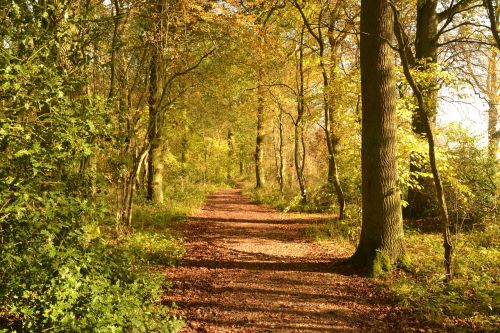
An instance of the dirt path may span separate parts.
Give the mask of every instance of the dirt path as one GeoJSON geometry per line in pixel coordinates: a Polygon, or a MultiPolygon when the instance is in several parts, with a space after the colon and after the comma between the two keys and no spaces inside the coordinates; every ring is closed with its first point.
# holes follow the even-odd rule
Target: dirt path
{"type": "Polygon", "coordinates": [[[359,277],[349,267],[333,265],[348,254],[339,249],[328,252],[317,245],[307,241],[304,232],[306,225],[320,219],[321,215],[286,215],[254,204],[242,196],[239,190],[232,189],[223,191],[209,198],[203,210],[191,217],[185,227],[187,253],[180,267],[168,270],[165,274],[169,280],[174,282],[174,287],[163,300],[170,305],[174,301],[178,307],[178,313],[186,318],[187,324],[182,332],[332,332],[342,331],[371,332],[397,332],[411,330],[408,320],[400,321],[408,316],[391,305],[387,298],[378,293],[366,278],[359,277]]]}

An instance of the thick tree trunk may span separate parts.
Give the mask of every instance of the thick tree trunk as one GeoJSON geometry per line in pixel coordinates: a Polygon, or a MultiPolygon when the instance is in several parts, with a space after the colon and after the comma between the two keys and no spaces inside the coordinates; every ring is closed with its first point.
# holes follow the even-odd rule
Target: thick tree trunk
{"type": "Polygon", "coordinates": [[[259,86],[257,90],[258,95],[257,116],[257,132],[256,137],[255,160],[256,186],[256,188],[260,188],[264,186],[265,180],[264,172],[263,168],[264,152],[264,141],[265,137],[264,124],[264,89],[261,85],[263,77],[262,69],[259,69],[259,86]]]}
{"type": "MultiPolygon", "coordinates": [[[[438,19],[436,11],[437,5],[437,0],[424,0],[417,3],[417,25],[416,29],[415,58],[417,69],[428,74],[433,71],[437,63],[438,36],[438,19]]],[[[429,171],[422,162],[423,158],[419,153],[413,152],[410,158],[410,173],[412,177],[421,188],[409,187],[407,199],[408,203],[404,210],[405,217],[412,218],[417,218],[429,216],[433,215],[434,189],[431,179],[422,177],[417,174],[429,171]]],[[[427,75],[428,81],[424,90],[424,98],[426,105],[428,105],[431,122],[434,127],[435,117],[437,110],[437,99],[438,95],[437,82],[437,75],[427,75]]],[[[419,137],[425,137],[426,133],[424,121],[421,118],[419,110],[415,110],[413,114],[413,130],[419,137]]]]}
{"type": "Polygon", "coordinates": [[[147,199],[153,202],[158,204],[162,204],[164,200],[163,189],[163,172],[164,168],[163,157],[163,152],[162,145],[159,138],[155,138],[151,143],[151,145],[148,156],[148,184],[147,199]]]}
{"type": "Polygon", "coordinates": [[[355,263],[360,264],[375,273],[385,269],[389,269],[391,264],[395,262],[404,255],[404,241],[401,211],[400,193],[398,185],[396,141],[397,124],[396,113],[396,88],[393,76],[393,68],[394,64],[391,49],[387,41],[392,39],[392,28],[393,24],[391,10],[387,1],[383,0],[361,0],[361,42],[360,57],[361,63],[362,113],[362,205],[363,209],[361,238],[356,251],[351,260],[355,263]]]}

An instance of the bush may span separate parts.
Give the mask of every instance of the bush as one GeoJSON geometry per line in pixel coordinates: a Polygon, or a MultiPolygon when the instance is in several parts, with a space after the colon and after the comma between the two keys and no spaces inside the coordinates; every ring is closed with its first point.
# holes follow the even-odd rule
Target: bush
{"type": "MultiPolygon", "coordinates": [[[[163,285],[162,278],[154,275],[146,270],[136,256],[124,249],[117,248],[106,243],[99,234],[97,226],[89,224],[74,230],[69,223],[60,223],[72,220],[67,216],[60,216],[59,225],[52,230],[45,228],[37,228],[26,222],[17,221],[17,225],[25,224],[23,229],[16,228],[7,233],[3,233],[4,241],[0,249],[0,264],[2,271],[0,278],[0,312],[4,318],[11,319],[2,325],[7,328],[33,332],[38,332],[48,329],[58,332],[80,332],[85,331],[108,332],[139,332],[152,331],[170,332],[179,327],[180,321],[168,314],[167,309],[159,303],[163,285]]],[[[75,210],[73,202],[68,201],[71,211],[75,210]]]]}
{"type": "Polygon", "coordinates": [[[174,266],[178,264],[185,252],[184,248],[179,243],[178,239],[169,233],[158,233],[143,231],[136,231],[121,240],[120,245],[134,253],[138,258],[142,258],[148,265],[163,265],[174,266]]]}
{"type": "Polygon", "coordinates": [[[412,257],[412,267],[409,272],[397,271],[398,279],[389,276],[379,280],[396,298],[403,305],[409,306],[417,312],[423,318],[443,324],[453,330],[495,331],[500,323],[500,318],[498,314],[500,310],[500,294],[497,287],[496,277],[500,275],[500,253],[497,242],[485,243],[483,239],[499,239],[500,233],[498,226],[494,226],[482,232],[478,231],[462,235],[455,243],[454,274],[454,280],[448,285],[444,283],[443,255],[441,235],[421,234],[414,232],[406,232],[407,253],[418,253],[412,257]]]}

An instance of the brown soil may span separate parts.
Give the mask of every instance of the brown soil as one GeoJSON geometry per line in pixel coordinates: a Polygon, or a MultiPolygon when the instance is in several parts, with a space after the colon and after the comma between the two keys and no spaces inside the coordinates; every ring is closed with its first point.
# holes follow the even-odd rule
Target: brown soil
{"type": "Polygon", "coordinates": [[[326,215],[284,214],[257,205],[242,196],[240,190],[232,189],[223,191],[209,198],[204,209],[189,219],[184,228],[187,252],[179,268],[168,269],[165,274],[175,285],[164,297],[164,303],[177,305],[177,313],[185,318],[186,326],[181,332],[374,332],[423,331],[408,312],[393,305],[389,298],[376,289],[369,279],[361,276],[351,267],[338,264],[349,255],[342,247],[327,250],[307,240],[304,233],[307,225],[321,220],[326,215]]]}

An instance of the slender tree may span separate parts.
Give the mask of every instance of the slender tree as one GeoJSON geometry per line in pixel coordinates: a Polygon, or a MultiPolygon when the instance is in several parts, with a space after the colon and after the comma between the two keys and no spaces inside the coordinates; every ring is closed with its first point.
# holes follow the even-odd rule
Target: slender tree
{"type": "Polygon", "coordinates": [[[391,5],[394,12],[394,21],[395,33],[398,41],[399,51],[405,77],[411,88],[417,101],[419,118],[422,123],[428,144],[429,163],[433,177],[436,194],[442,225],[445,268],[445,273],[446,281],[450,282],[453,277],[452,260],[453,248],[451,240],[450,222],[448,212],[444,189],[436,158],[436,141],[432,121],[433,115],[432,110],[434,99],[426,99],[424,91],[425,86],[418,83],[411,72],[410,67],[410,62],[408,58],[411,53],[407,52],[406,44],[408,40],[407,36],[404,34],[403,27],[399,19],[399,14],[395,6],[391,5]]]}
{"type": "Polygon", "coordinates": [[[326,50],[327,44],[325,40],[322,25],[324,20],[330,20],[328,32],[328,40],[331,45],[331,60],[333,60],[331,66],[335,67],[338,57],[338,45],[345,37],[347,33],[336,33],[334,30],[334,21],[338,19],[338,14],[342,6],[341,1],[333,1],[332,3],[320,1],[320,8],[315,28],[306,15],[302,5],[298,0],[293,0],[292,4],[299,12],[307,30],[317,43],[319,59],[323,82],[323,107],[325,124],[324,129],[326,139],[328,155],[328,169],[327,178],[328,182],[335,190],[337,201],[339,208],[339,219],[343,220],[345,211],[345,196],[339,178],[338,165],[336,157],[339,140],[338,132],[335,127],[335,120],[338,116],[338,110],[336,106],[337,101],[335,97],[339,97],[331,93],[332,89],[330,82],[336,72],[327,66],[326,59],[326,50]],[[327,6],[330,11],[330,16],[326,17],[328,13],[327,6]]]}
{"type": "MultiPolygon", "coordinates": [[[[438,80],[436,68],[438,61],[439,38],[444,33],[450,31],[449,27],[458,13],[465,11],[475,0],[466,0],[452,1],[449,7],[442,11],[438,12],[438,0],[423,0],[416,2],[416,7],[415,57],[409,57],[409,65],[414,69],[425,74],[427,78],[425,85],[422,85],[422,96],[426,105],[432,126],[434,126],[438,103],[438,80]]],[[[423,158],[418,152],[412,152],[410,160],[410,173],[419,187],[409,187],[407,199],[408,204],[404,210],[405,216],[413,218],[427,216],[432,212],[432,187],[432,182],[420,175],[425,172],[423,158]]],[[[426,137],[426,121],[421,118],[421,113],[417,108],[413,114],[412,124],[414,133],[418,136],[426,137]]],[[[405,46],[405,52],[412,53],[408,43],[405,46]]]]}

